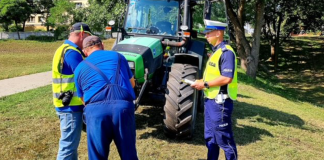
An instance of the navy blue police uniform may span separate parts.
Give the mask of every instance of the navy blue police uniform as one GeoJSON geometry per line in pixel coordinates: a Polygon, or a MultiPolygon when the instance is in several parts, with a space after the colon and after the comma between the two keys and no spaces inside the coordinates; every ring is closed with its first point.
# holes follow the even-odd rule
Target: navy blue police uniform
{"type": "MultiPolygon", "coordinates": [[[[211,99],[205,98],[205,135],[206,145],[208,149],[208,160],[217,160],[219,156],[219,150],[221,147],[224,151],[227,160],[237,160],[237,150],[231,126],[232,124],[231,118],[233,109],[233,100],[227,98],[223,104],[219,104],[215,102],[215,99],[211,99]]],[[[222,49],[223,54],[221,55],[220,60],[218,65],[220,69],[221,75],[227,77],[232,78],[234,77],[235,63],[235,56],[233,52],[225,48],[226,43],[224,40],[223,42],[212,48],[214,53],[219,49],[222,49]]],[[[219,94],[227,94],[227,85],[225,85],[220,87],[220,91],[219,94]]]]}

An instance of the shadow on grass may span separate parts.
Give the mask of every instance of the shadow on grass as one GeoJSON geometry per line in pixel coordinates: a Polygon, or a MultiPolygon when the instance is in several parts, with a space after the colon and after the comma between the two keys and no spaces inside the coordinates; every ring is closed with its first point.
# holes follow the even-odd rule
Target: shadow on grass
{"type": "Polygon", "coordinates": [[[193,138],[189,140],[177,139],[168,138],[164,133],[163,124],[163,106],[155,107],[149,106],[151,107],[143,107],[140,113],[137,113],[135,117],[136,119],[136,129],[139,130],[147,128],[153,128],[153,130],[151,131],[146,131],[140,135],[139,134],[140,139],[147,139],[151,137],[154,138],[167,141],[170,143],[184,143],[198,145],[205,145],[204,136],[204,124],[203,113],[199,112],[197,114],[194,137],[193,138]]]}
{"type": "MultiPolygon", "coordinates": [[[[262,123],[272,126],[285,126],[299,128],[303,129],[304,121],[300,118],[298,116],[282,112],[264,107],[250,104],[242,102],[235,102],[234,107],[233,118],[232,116],[233,124],[233,129],[235,137],[236,143],[239,145],[247,145],[255,142],[261,139],[262,136],[266,136],[273,137],[273,135],[267,130],[245,125],[237,124],[237,119],[251,119],[251,122],[262,123]],[[251,118],[255,116],[255,119],[251,118]]],[[[153,128],[152,130],[146,131],[140,135],[139,134],[140,139],[155,138],[167,141],[171,143],[184,143],[196,145],[205,145],[204,134],[204,115],[202,112],[198,112],[197,116],[194,136],[191,140],[171,139],[164,135],[163,126],[163,106],[158,106],[154,107],[150,106],[151,107],[140,107],[140,112],[136,114],[136,126],[138,130],[142,130],[148,128],[153,128]]]]}
{"type": "Polygon", "coordinates": [[[233,121],[236,119],[245,119],[248,117],[256,117],[255,121],[251,119],[252,123],[253,121],[257,122],[264,123],[271,126],[281,125],[282,126],[290,126],[303,129],[304,121],[299,117],[295,115],[279,111],[265,107],[257,105],[254,105],[243,102],[235,102],[234,107],[233,117],[233,121]]]}
{"type": "MultiPolygon", "coordinates": [[[[278,84],[283,87],[279,88],[270,84],[268,87],[264,85],[262,87],[266,88],[266,90],[273,91],[277,94],[290,100],[295,100],[297,99],[304,102],[309,102],[324,108],[324,101],[322,97],[324,89],[324,84],[323,80],[324,76],[324,65],[321,64],[324,60],[324,37],[299,37],[297,38],[292,38],[281,45],[279,51],[278,68],[274,68],[273,62],[267,60],[270,56],[270,46],[264,43],[261,47],[260,53],[269,53],[267,54],[260,54],[260,64],[258,76],[259,77],[269,82],[266,83],[278,84]],[[271,89],[272,86],[275,89],[271,89]]],[[[255,82],[257,87],[261,87],[259,82],[255,82]]],[[[243,82],[247,79],[241,74],[240,77],[243,77],[243,82]]],[[[250,81],[246,83],[253,85],[250,81]]]]}

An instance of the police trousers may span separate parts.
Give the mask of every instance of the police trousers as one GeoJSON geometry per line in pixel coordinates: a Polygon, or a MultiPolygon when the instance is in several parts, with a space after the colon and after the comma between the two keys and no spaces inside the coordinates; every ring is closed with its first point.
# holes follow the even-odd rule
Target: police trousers
{"type": "Polygon", "coordinates": [[[205,131],[204,135],[206,143],[208,149],[207,160],[218,160],[219,154],[219,150],[221,147],[224,151],[227,160],[237,160],[237,150],[233,134],[231,124],[232,126],[231,117],[233,109],[233,102],[230,98],[226,99],[224,104],[217,104],[214,99],[205,99],[205,131]]]}

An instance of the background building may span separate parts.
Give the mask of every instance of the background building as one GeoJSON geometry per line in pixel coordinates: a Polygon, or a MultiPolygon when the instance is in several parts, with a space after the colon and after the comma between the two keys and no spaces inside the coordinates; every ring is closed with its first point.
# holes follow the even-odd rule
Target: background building
{"type": "MultiPolygon", "coordinates": [[[[44,19],[43,14],[31,14],[28,20],[26,21],[25,26],[25,31],[29,31],[42,30],[46,31],[45,21],[46,23],[45,17],[44,19]]],[[[71,0],[69,1],[75,3],[75,7],[78,8],[80,8],[88,6],[88,0],[71,0]]]]}

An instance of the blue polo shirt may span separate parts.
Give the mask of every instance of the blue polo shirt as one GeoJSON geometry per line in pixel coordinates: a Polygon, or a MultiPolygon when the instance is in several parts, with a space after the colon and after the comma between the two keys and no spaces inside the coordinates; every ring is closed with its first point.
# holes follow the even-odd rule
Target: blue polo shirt
{"type": "MultiPolygon", "coordinates": [[[[101,89],[107,85],[106,81],[103,78],[97,71],[93,69],[85,63],[81,62],[78,66],[75,71],[75,79],[77,91],[78,96],[84,98],[84,103],[88,103],[93,96],[98,93],[101,89]]],[[[114,51],[99,50],[94,52],[89,56],[85,59],[100,69],[107,77],[110,83],[114,83],[115,76],[118,62],[118,53],[114,51]]],[[[135,95],[134,90],[131,85],[130,80],[133,76],[133,75],[128,65],[128,63],[124,56],[120,54],[120,69],[119,71],[120,77],[118,85],[128,90],[132,97],[132,99],[136,99],[135,95]]]]}
{"type": "MultiPolygon", "coordinates": [[[[227,77],[232,78],[234,77],[235,63],[235,57],[234,53],[230,50],[228,50],[222,54],[220,58],[219,65],[221,75],[227,77]]],[[[215,52],[222,47],[227,44],[224,40],[223,42],[214,47],[212,47],[213,51],[214,52],[215,52]]],[[[227,85],[223,85],[225,86],[221,86],[220,91],[221,92],[225,94],[227,94],[227,85]]]]}
{"type": "MultiPolygon", "coordinates": [[[[64,60],[63,65],[62,74],[69,75],[73,74],[75,70],[79,63],[83,61],[82,55],[76,51],[74,50],[68,49],[64,55],[64,60]]],[[[75,112],[82,111],[84,106],[82,105],[78,106],[70,106],[60,107],[56,107],[56,111],[65,112],[71,112],[71,111],[75,112]]],[[[68,40],[65,40],[64,44],[68,44],[76,48],[81,52],[83,51],[74,43],[68,40]]]]}

